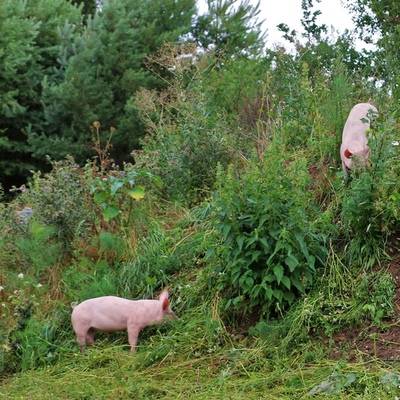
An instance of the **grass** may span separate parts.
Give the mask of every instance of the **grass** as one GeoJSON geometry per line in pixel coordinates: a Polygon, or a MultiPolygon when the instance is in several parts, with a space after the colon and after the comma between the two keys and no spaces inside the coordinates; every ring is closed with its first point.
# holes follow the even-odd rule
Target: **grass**
{"type": "MultiPolygon", "coordinates": [[[[229,293],[218,292],[218,260],[213,259],[211,250],[223,245],[219,241],[212,215],[212,201],[190,209],[147,195],[147,203],[137,209],[133,218],[126,218],[128,225],[106,222],[100,214],[92,220],[93,229],[72,243],[68,257],[58,256],[50,267],[43,260],[43,247],[50,251],[53,238],[31,235],[16,249],[8,228],[15,225],[12,220],[4,222],[3,235],[8,252],[0,254],[0,264],[8,267],[0,276],[0,283],[5,289],[7,315],[1,315],[6,325],[4,338],[9,334],[9,357],[15,365],[8,362],[5,369],[16,373],[0,378],[0,399],[284,399],[301,399],[310,397],[310,390],[319,398],[352,399],[395,399],[400,393],[400,376],[394,372],[400,363],[389,363],[359,352],[353,343],[343,339],[339,351],[348,357],[350,351],[357,362],[329,359],[332,334],[349,330],[363,323],[372,323],[380,328],[384,319],[391,316],[395,287],[390,276],[382,271],[364,269],[364,261],[386,261],[382,256],[385,243],[380,228],[394,229],[391,224],[396,215],[397,193],[390,180],[381,182],[383,197],[379,199],[383,205],[392,204],[393,211],[377,222],[369,237],[365,234],[372,211],[380,215],[369,189],[369,180],[346,188],[336,173],[318,170],[318,165],[324,165],[328,151],[317,160],[308,144],[304,152],[293,149],[292,156],[304,158],[303,172],[308,178],[309,165],[317,161],[315,187],[326,181],[331,185],[320,190],[327,204],[314,204],[310,213],[311,222],[329,239],[329,257],[318,270],[314,287],[280,319],[265,319],[248,331],[249,325],[258,322],[248,313],[235,314],[223,305],[229,293]],[[141,336],[137,354],[129,353],[125,333],[113,335],[100,334],[95,347],[80,355],[74,342],[69,319],[70,302],[113,293],[130,298],[152,297],[165,285],[171,288],[173,307],[181,319],[156,328],[146,329],[141,336]],[[347,224],[359,240],[353,255],[344,243],[343,215],[347,216],[347,224]],[[27,303],[33,303],[34,311],[31,317],[24,316],[27,303]],[[347,214],[341,212],[344,198],[347,202],[347,214]],[[315,338],[324,334],[324,343],[315,338]],[[24,279],[16,278],[23,269],[24,279]],[[21,320],[24,326],[14,330],[21,320]]],[[[69,193],[71,204],[79,204],[81,193],[63,191],[67,182],[57,178],[58,186],[49,201],[46,190],[40,209],[48,210],[50,202],[58,210],[58,202],[69,193]]],[[[300,199],[297,225],[302,226],[301,214],[309,198],[302,195],[309,185],[305,183],[293,192],[300,199]]],[[[261,179],[254,179],[250,194],[257,189],[261,206],[265,203],[265,192],[260,185],[261,179]]],[[[251,231],[257,238],[261,219],[270,211],[257,211],[251,231]]],[[[277,175],[275,194],[280,195],[281,168],[267,168],[266,173],[277,175]]],[[[75,219],[69,219],[71,206],[63,206],[66,220],[61,228],[75,226],[75,219]]],[[[314,143],[317,150],[325,143],[327,149],[333,152],[332,137],[314,143]]],[[[83,220],[97,208],[87,199],[88,212],[76,215],[83,220]]],[[[279,204],[293,193],[288,182],[287,196],[276,196],[279,204]]],[[[247,205],[242,208],[239,217],[248,214],[247,205]]],[[[232,199],[241,186],[233,186],[232,199]]],[[[288,131],[298,132],[285,122],[288,131]]],[[[293,166],[293,177],[300,175],[293,166]]],[[[283,212],[276,216],[281,224],[283,212]]],[[[229,292],[233,279],[226,284],[229,292]]],[[[250,234],[244,228],[242,237],[250,234]]],[[[258,248],[247,259],[257,254],[258,248]]]]}
{"type": "MultiPolygon", "coordinates": [[[[258,346],[251,348],[225,348],[212,354],[186,358],[182,355],[171,360],[169,356],[150,366],[143,366],[148,354],[145,348],[139,348],[138,354],[130,354],[125,346],[111,346],[101,345],[90,349],[84,354],[72,352],[56,365],[19,374],[4,381],[0,393],[0,399],[153,399],[304,399],[311,389],[325,380],[335,371],[343,375],[351,373],[356,375],[356,382],[329,398],[346,399],[394,399],[396,388],[385,387],[379,379],[394,367],[377,361],[350,364],[325,360],[312,363],[304,363],[298,356],[278,363],[264,357],[264,346],[258,346]]],[[[326,395],[319,394],[313,398],[326,398],[326,395]]]]}
{"type": "MultiPolygon", "coordinates": [[[[333,394],[329,398],[346,399],[393,399],[397,388],[383,385],[379,380],[397,367],[374,358],[363,362],[364,354],[358,353],[359,362],[353,363],[328,359],[329,348],[318,341],[310,339],[301,343],[294,340],[286,347],[271,337],[263,340],[247,336],[243,337],[227,331],[219,317],[217,304],[213,301],[182,312],[180,319],[155,328],[147,328],[141,336],[137,353],[131,354],[124,334],[116,335],[101,334],[93,347],[89,348],[82,355],[71,341],[60,349],[58,363],[28,370],[4,378],[0,385],[0,399],[72,399],[135,399],[139,400],[162,399],[308,399],[310,390],[326,383],[333,375],[333,394]],[[349,376],[355,376],[354,382],[347,387],[342,383],[349,376]]],[[[312,398],[326,398],[326,394],[318,394],[312,398]]]]}

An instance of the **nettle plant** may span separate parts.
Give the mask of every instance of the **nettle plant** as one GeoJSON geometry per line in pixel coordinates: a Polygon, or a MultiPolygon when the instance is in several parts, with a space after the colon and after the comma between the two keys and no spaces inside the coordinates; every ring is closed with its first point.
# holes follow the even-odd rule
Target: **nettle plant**
{"type": "Polygon", "coordinates": [[[99,176],[95,177],[91,185],[91,192],[94,196],[94,200],[100,209],[104,220],[107,223],[114,220],[120,225],[129,225],[130,221],[130,217],[134,202],[142,200],[145,194],[144,187],[135,183],[138,176],[138,172],[132,169],[128,169],[123,171],[113,171],[106,175],[99,176]],[[127,213],[122,211],[128,209],[127,213]]]}
{"type": "Polygon", "coordinates": [[[218,258],[216,273],[220,291],[226,300],[226,307],[232,307],[238,311],[259,311],[261,315],[267,315],[272,312],[281,311],[290,304],[309,287],[312,282],[317,266],[323,263],[325,257],[324,238],[322,234],[316,232],[312,217],[314,213],[312,197],[308,189],[309,179],[305,160],[299,157],[287,161],[283,158],[287,152],[279,145],[271,144],[262,163],[252,163],[242,176],[236,177],[232,168],[226,173],[220,171],[218,175],[218,190],[214,199],[214,225],[220,237],[220,242],[214,250],[218,258]]]}

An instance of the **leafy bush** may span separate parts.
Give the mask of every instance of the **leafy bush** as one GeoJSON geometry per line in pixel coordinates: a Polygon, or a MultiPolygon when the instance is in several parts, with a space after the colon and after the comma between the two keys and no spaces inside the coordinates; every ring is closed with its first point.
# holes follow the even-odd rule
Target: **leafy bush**
{"type": "Polygon", "coordinates": [[[19,326],[9,335],[7,347],[8,351],[5,355],[5,359],[8,363],[4,367],[9,371],[22,370],[26,370],[50,364],[56,362],[61,353],[65,353],[69,349],[64,345],[72,340],[72,333],[69,329],[70,319],[70,312],[65,308],[56,307],[46,319],[39,316],[27,316],[26,320],[23,326],[19,326]]]}
{"type": "Polygon", "coordinates": [[[54,228],[42,225],[33,220],[29,225],[27,234],[16,239],[16,248],[20,251],[21,255],[25,261],[27,269],[33,268],[33,272],[37,275],[49,268],[54,266],[59,260],[61,253],[60,245],[54,238],[55,232],[54,228]]]}
{"type": "Polygon", "coordinates": [[[141,111],[142,117],[151,130],[143,142],[143,151],[137,154],[136,161],[155,175],[160,177],[162,182],[162,190],[169,198],[190,203],[199,202],[213,186],[215,181],[217,163],[227,165],[234,157],[234,138],[225,122],[225,115],[214,115],[208,111],[203,92],[188,88],[183,94],[181,83],[177,81],[169,92],[163,93],[156,99],[152,92],[142,91],[137,100],[137,105],[141,111]],[[164,100],[170,98],[169,102],[164,100]]]}
{"type": "Polygon", "coordinates": [[[226,174],[220,171],[218,178],[218,189],[214,201],[215,227],[220,237],[220,242],[214,251],[221,258],[215,273],[221,293],[227,300],[226,307],[232,306],[237,309],[246,310],[260,309],[262,313],[267,314],[274,310],[282,310],[290,304],[310,286],[317,267],[323,262],[325,253],[323,245],[323,233],[317,233],[312,223],[313,209],[311,196],[307,189],[309,181],[305,160],[299,157],[285,161],[286,149],[277,143],[272,143],[261,165],[251,164],[241,177],[236,177],[232,169],[226,174]]]}
{"type": "Polygon", "coordinates": [[[153,295],[156,289],[161,287],[167,283],[169,274],[174,271],[179,267],[179,262],[170,249],[173,245],[172,238],[167,236],[161,229],[155,229],[149,236],[141,241],[138,246],[138,252],[135,258],[131,261],[124,264],[121,268],[118,278],[118,286],[121,294],[127,297],[148,297],[153,295]]]}
{"type": "Polygon", "coordinates": [[[343,200],[341,217],[345,232],[349,242],[347,245],[347,251],[349,262],[354,265],[370,267],[381,258],[382,237],[379,231],[379,225],[378,221],[374,220],[374,200],[376,193],[374,189],[374,180],[370,173],[365,171],[351,182],[349,190],[346,192],[343,200]]]}
{"type": "Polygon", "coordinates": [[[392,119],[388,118],[384,123],[378,124],[376,131],[371,130],[369,136],[369,143],[371,150],[372,167],[368,170],[353,171],[352,178],[348,188],[342,193],[342,204],[341,219],[344,230],[344,234],[348,242],[347,247],[347,257],[350,264],[367,268],[381,262],[385,255],[386,242],[390,237],[398,232],[400,228],[400,215],[398,211],[400,206],[400,184],[398,178],[400,171],[400,165],[397,147],[391,144],[395,137],[395,132],[392,119]]]}
{"type": "Polygon", "coordinates": [[[117,292],[117,280],[115,271],[110,267],[106,261],[100,260],[96,262],[93,262],[86,258],[82,258],[63,272],[63,283],[65,294],[70,301],[77,301],[79,302],[91,298],[109,295],[115,295],[117,292]]]}
{"type": "Polygon", "coordinates": [[[109,171],[108,175],[96,176],[91,183],[90,188],[93,195],[94,201],[101,211],[103,219],[107,222],[116,219],[120,225],[125,226],[129,225],[133,207],[133,202],[143,199],[145,194],[144,188],[136,183],[138,172],[128,166],[124,171],[115,170],[109,171]],[[122,220],[125,215],[126,220],[122,220]]]}
{"type": "Polygon", "coordinates": [[[67,158],[65,161],[53,162],[53,168],[50,173],[43,175],[39,172],[34,173],[33,177],[28,190],[21,195],[18,201],[31,206],[36,220],[40,223],[45,225],[54,227],[56,230],[56,235],[67,249],[72,241],[76,236],[84,235],[94,220],[94,213],[90,206],[91,199],[88,187],[85,180],[84,171],[71,158],[67,158]]]}
{"type": "Polygon", "coordinates": [[[212,245],[214,237],[208,216],[209,212],[208,203],[192,209],[189,213],[181,215],[178,223],[175,216],[174,226],[167,229],[161,226],[155,221],[151,221],[149,234],[140,240],[136,249],[134,256],[130,261],[122,263],[118,271],[118,286],[120,295],[132,298],[153,296],[156,291],[167,285],[181,292],[190,292],[190,296],[180,295],[185,298],[185,305],[196,301],[194,292],[197,288],[188,288],[192,285],[185,285],[186,291],[180,287],[179,276],[186,271],[192,271],[194,280],[197,275],[199,269],[205,266],[205,254],[212,245]]]}

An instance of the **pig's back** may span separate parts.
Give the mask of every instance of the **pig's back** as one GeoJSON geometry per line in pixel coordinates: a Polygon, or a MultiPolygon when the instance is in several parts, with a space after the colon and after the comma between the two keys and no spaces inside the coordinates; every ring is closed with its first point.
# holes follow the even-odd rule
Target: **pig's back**
{"type": "Polygon", "coordinates": [[[368,115],[371,109],[371,112],[377,113],[377,109],[372,105],[368,103],[359,103],[352,108],[344,126],[342,138],[344,142],[349,140],[364,141],[365,137],[365,133],[370,125],[368,115]],[[362,121],[362,119],[366,119],[369,121],[362,121]]]}
{"type": "Polygon", "coordinates": [[[101,297],[85,300],[74,308],[72,315],[73,320],[77,318],[81,320],[85,320],[88,325],[93,328],[105,331],[113,331],[126,329],[127,321],[131,304],[131,300],[121,298],[114,296],[105,296],[101,297]]]}

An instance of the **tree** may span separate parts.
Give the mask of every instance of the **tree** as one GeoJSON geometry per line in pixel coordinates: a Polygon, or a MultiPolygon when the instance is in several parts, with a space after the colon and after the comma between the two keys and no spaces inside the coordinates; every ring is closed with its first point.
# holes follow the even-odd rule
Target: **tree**
{"type": "Polygon", "coordinates": [[[13,183],[19,183],[24,180],[29,171],[35,167],[36,162],[32,157],[27,138],[31,131],[43,129],[44,111],[41,102],[42,85],[44,81],[50,82],[59,78],[57,69],[59,52],[58,48],[63,40],[61,32],[74,31],[80,25],[81,17],[80,10],[66,0],[1,0],[0,5],[0,179],[7,188],[10,184],[10,178],[13,177],[13,183]]]}
{"type": "Polygon", "coordinates": [[[368,62],[364,54],[357,51],[354,46],[354,39],[351,33],[347,30],[338,37],[333,37],[329,35],[327,25],[318,23],[318,18],[321,14],[320,10],[315,8],[315,3],[319,4],[321,0],[302,0],[301,4],[303,15],[301,21],[304,31],[300,34],[294,30],[291,30],[287,25],[282,23],[278,25],[278,29],[283,33],[283,38],[295,45],[297,52],[294,58],[300,61],[307,63],[310,76],[312,76],[319,71],[323,70],[327,73],[331,73],[335,70],[338,60],[346,66],[348,71],[350,71],[359,77],[367,68],[368,62]]]}
{"type": "Polygon", "coordinates": [[[87,16],[91,15],[92,16],[95,14],[97,7],[101,1],[102,0],[72,0],[73,3],[77,5],[81,5],[82,3],[82,13],[87,16]]]}
{"type": "Polygon", "coordinates": [[[146,68],[146,58],[154,53],[166,42],[176,42],[189,31],[195,10],[195,0],[108,0],[97,12],[93,19],[89,19],[86,31],[74,42],[75,52],[68,62],[63,83],[48,85],[44,98],[48,126],[46,130],[33,136],[32,141],[37,157],[49,154],[57,158],[62,157],[69,153],[84,161],[91,153],[90,147],[91,137],[90,127],[94,121],[99,121],[104,129],[104,133],[110,129],[114,130],[113,143],[113,157],[120,161],[128,158],[131,150],[137,147],[139,139],[144,135],[144,130],[134,105],[135,94],[139,88],[161,88],[164,82],[146,68]]]}
{"type": "Polygon", "coordinates": [[[373,67],[371,74],[376,79],[383,81],[385,85],[390,87],[397,98],[400,98],[400,50],[399,46],[400,36],[400,2],[397,0],[353,0],[347,6],[353,13],[359,37],[367,43],[374,43],[376,46],[376,50],[371,52],[371,63],[373,67]]]}
{"type": "Polygon", "coordinates": [[[241,56],[250,56],[259,55],[264,46],[264,35],[261,30],[261,21],[258,21],[259,9],[259,2],[254,6],[250,4],[249,0],[207,0],[208,11],[203,15],[198,16],[192,31],[193,36],[197,44],[205,50],[214,50],[218,56],[222,55],[226,57],[241,56]]]}

